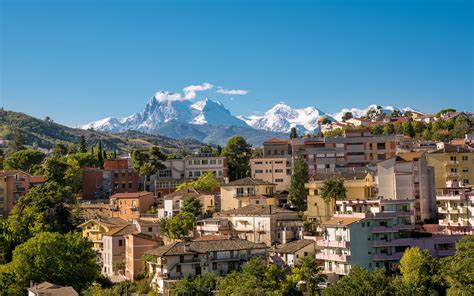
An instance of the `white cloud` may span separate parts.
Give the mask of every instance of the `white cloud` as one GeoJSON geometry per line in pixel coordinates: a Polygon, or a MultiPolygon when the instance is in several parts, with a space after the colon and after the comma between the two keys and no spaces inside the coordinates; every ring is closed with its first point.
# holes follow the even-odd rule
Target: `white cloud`
{"type": "Polygon", "coordinates": [[[188,86],[183,89],[184,93],[184,99],[188,99],[191,100],[195,98],[197,94],[196,93],[196,92],[201,91],[205,91],[213,88],[213,85],[207,82],[200,85],[192,85],[188,86]]]}
{"type": "Polygon", "coordinates": [[[192,100],[196,98],[198,90],[199,91],[203,91],[208,90],[213,88],[213,85],[209,83],[204,83],[200,85],[191,85],[184,88],[183,89],[184,95],[180,93],[176,93],[164,91],[157,91],[154,97],[157,101],[175,101],[192,100]]]}
{"type": "Polygon", "coordinates": [[[232,95],[246,95],[248,92],[248,90],[236,89],[238,90],[231,90],[225,89],[221,87],[220,86],[216,92],[221,94],[232,95]]]}

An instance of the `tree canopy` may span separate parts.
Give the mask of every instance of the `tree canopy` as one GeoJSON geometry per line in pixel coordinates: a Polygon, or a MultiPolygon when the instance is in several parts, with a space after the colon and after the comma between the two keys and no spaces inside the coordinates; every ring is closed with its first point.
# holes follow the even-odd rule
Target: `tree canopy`
{"type": "Polygon", "coordinates": [[[250,169],[250,165],[249,165],[251,154],[251,147],[242,136],[234,136],[229,139],[227,144],[222,153],[227,159],[229,178],[230,180],[234,180],[246,177],[249,175],[250,169]]]}
{"type": "Polygon", "coordinates": [[[196,180],[182,183],[177,186],[176,190],[180,190],[188,188],[193,188],[202,191],[206,192],[210,192],[215,188],[219,188],[220,184],[217,180],[214,172],[205,172],[196,180]]]}
{"type": "Polygon", "coordinates": [[[306,210],[307,204],[307,190],[304,184],[308,182],[308,172],[306,163],[303,159],[299,158],[294,163],[289,192],[289,198],[292,204],[296,207],[298,211],[302,211],[306,210]]]}
{"type": "Polygon", "coordinates": [[[4,168],[7,170],[21,170],[26,172],[31,173],[35,165],[40,165],[46,156],[43,152],[35,150],[20,150],[9,154],[8,156],[4,161],[4,168]]]}

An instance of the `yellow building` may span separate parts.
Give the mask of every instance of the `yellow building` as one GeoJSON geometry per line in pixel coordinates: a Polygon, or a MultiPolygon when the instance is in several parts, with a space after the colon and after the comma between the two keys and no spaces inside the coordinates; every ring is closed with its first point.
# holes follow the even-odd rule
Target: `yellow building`
{"type": "Polygon", "coordinates": [[[78,226],[82,231],[83,237],[88,239],[92,241],[93,245],[93,249],[97,251],[103,251],[103,245],[102,236],[106,233],[114,229],[117,229],[126,225],[130,223],[125,220],[120,218],[101,218],[97,219],[92,219],[78,226]]]}
{"type": "Polygon", "coordinates": [[[462,147],[444,143],[442,148],[432,152],[428,153],[427,158],[428,165],[434,167],[436,189],[446,187],[447,181],[459,182],[464,186],[470,186],[474,185],[474,153],[462,147]]]}
{"type": "Polygon", "coordinates": [[[320,197],[320,190],[323,186],[324,180],[335,177],[344,178],[344,185],[347,191],[346,196],[346,200],[355,200],[357,199],[364,200],[375,196],[374,187],[375,189],[375,180],[372,173],[360,172],[346,172],[342,173],[317,173],[305,186],[309,191],[307,199],[307,211],[304,213],[309,221],[323,222],[328,220],[334,215],[334,207],[333,203],[327,203],[320,197]]]}
{"type": "Polygon", "coordinates": [[[276,199],[275,195],[276,191],[276,184],[261,180],[248,178],[249,177],[237,180],[221,185],[221,211],[222,211],[240,208],[251,204],[270,205],[276,205],[276,199]]]}

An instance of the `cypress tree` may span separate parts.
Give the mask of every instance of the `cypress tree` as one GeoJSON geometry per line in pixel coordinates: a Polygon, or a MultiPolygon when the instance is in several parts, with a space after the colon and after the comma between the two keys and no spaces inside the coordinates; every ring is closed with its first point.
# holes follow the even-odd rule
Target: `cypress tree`
{"type": "Polygon", "coordinates": [[[84,135],[82,135],[80,136],[79,151],[82,153],[86,153],[87,151],[87,146],[86,141],[84,135]]]}

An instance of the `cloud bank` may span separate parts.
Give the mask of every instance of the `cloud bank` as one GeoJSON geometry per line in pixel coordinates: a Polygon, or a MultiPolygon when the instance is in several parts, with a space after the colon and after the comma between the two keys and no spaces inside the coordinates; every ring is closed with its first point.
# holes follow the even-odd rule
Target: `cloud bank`
{"type": "MultiPolygon", "coordinates": [[[[183,93],[162,91],[155,92],[154,98],[158,101],[175,101],[192,100],[196,98],[198,92],[210,90],[215,87],[210,83],[206,82],[201,84],[195,85],[190,85],[183,88],[183,93]]],[[[248,92],[248,90],[238,89],[226,89],[222,87],[218,87],[216,93],[227,95],[246,95],[248,92]]]]}
{"type": "Polygon", "coordinates": [[[232,90],[225,89],[221,87],[219,87],[216,92],[217,93],[228,95],[246,95],[248,92],[248,90],[244,90],[240,89],[232,90]]]}

